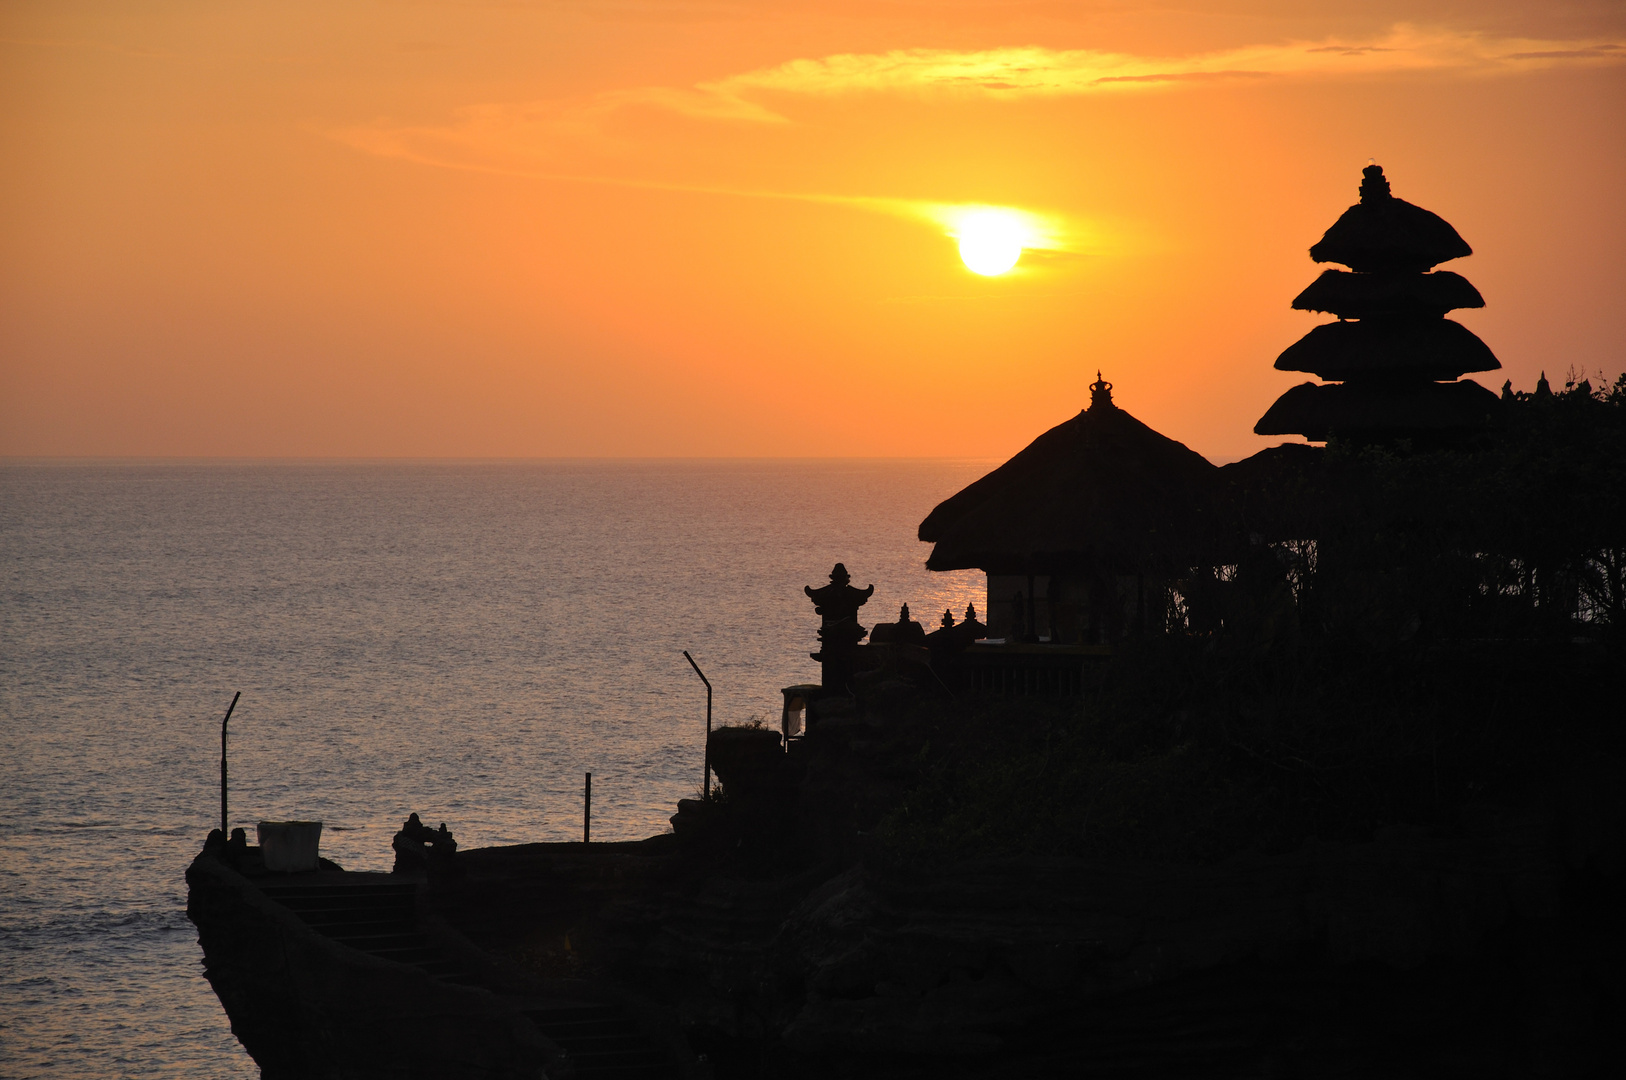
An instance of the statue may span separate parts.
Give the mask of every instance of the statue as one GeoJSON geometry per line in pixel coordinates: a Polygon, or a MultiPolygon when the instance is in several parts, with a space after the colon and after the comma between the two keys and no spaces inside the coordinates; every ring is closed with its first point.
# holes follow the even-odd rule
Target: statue
{"type": "Polygon", "coordinates": [[[235,867],[241,867],[246,856],[248,847],[245,829],[239,827],[232,830],[226,849],[228,862],[235,867]]]}
{"type": "Polygon", "coordinates": [[[854,654],[866,631],[857,621],[857,612],[875,592],[873,583],[864,590],[850,586],[850,576],[842,563],[836,563],[830,575],[830,584],[816,590],[809,586],[803,590],[815,605],[816,613],[821,616],[821,627],[819,631],[820,651],[809,655],[820,662],[823,668],[822,686],[845,694],[853,673],[854,654]]]}
{"type": "Polygon", "coordinates": [[[393,873],[411,873],[432,869],[443,872],[453,872],[456,841],[443,821],[438,830],[423,824],[416,812],[410,814],[400,830],[392,839],[392,847],[396,855],[393,873]]]}

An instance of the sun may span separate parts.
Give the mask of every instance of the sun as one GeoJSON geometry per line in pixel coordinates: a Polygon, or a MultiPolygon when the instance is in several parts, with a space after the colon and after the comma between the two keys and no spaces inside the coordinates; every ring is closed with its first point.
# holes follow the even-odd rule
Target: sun
{"type": "Polygon", "coordinates": [[[1021,216],[1011,211],[993,208],[973,210],[959,218],[954,231],[963,263],[974,273],[985,276],[997,276],[1005,273],[1014,267],[1031,238],[1031,230],[1021,216]]]}

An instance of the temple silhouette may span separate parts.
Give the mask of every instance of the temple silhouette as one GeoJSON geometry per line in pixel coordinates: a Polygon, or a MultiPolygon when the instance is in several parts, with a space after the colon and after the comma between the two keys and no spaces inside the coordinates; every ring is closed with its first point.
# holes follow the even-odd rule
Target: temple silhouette
{"type": "Polygon", "coordinates": [[[713,723],[708,679],[700,791],[678,802],[669,832],[618,842],[589,841],[591,772],[583,789],[581,840],[468,847],[412,814],[392,841],[394,872],[352,871],[270,840],[313,824],[263,822],[259,847],[216,829],[186,874],[207,977],[265,1077],[717,1080],[1200,1076],[1605,1077],[1619,1053],[1621,902],[1626,895],[1626,730],[1619,722],[1626,620],[1626,377],[1599,391],[1581,376],[1498,397],[1462,376],[1500,366],[1486,346],[1445,314],[1483,301],[1464,277],[1432,268],[1470,252],[1450,224],[1393,196],[1375,164],[1351,207],[1310,251],[1328,269],[1294,303],[1338,316],[1283,352],[1276,367],[1318,375],[1272,405],[1257,430],[1306,436],[1220,468],[1128,414],[1099,370],[1086,407],[932,510],[918,528],[933,570],[984,570],[985,609],[862,625],[873,593],[840,563],[805,593],[816,614],[820,682],[784,687],[781,725],[713,723]]]}
{"type": "MultiPolygon", "coordinates": [[[[849,588],[839,563],[830,586],[807,593],[819,605],[824,683],[786,689],[786,700],[816,719],[818,698],[860,693],[864,686],[901,679],[952,692],[1071,695],[1083,692],[1086,672],[1127,642],[1165,635],[1351,633],[1373,642],[1472,623],[1492,609],[1541,608],[1543,618],[1583,616],[1582,579],[1612,577],[1591,556],[1572,556],[1564,568],[1553,567],[1552,544],[1505,535],[1495,477],[1506,484],[1533,430],[1525,404],[1556,400],[1544,376],[1534,395],[1497,394],[1464,376],[1501,368],[1491,348],[1447,313],[1485,305],[1465,276],[1436,268],[1473,250],[1442,217],[1395,196],[1379,164],[1364,168],[1358,198],[1308,251],[1313,261],[1332,264],[1292,301],[1294,309],[1335,315],[1280,353],[1274,368],[1318,376],[1283,393],[1253,428],[1257,434],[1304,436],[1222,467],[1133,417],[1113,401],[1112,386],[1098,370],[1089,405],[932,510],[919,526],[918,539],[934,544],[926,566],[937,571],[980,569],[988,577],[983,619],[955,625],[951,612],[930,636],[906,614],[866,636],[853,614],[868,595],[849,588]],[[1404,463],[1434,452],[1448,455],[1419,472],[1404,463]]],[[[1586,410],[1591,384],[1571,382],[1574,409],[1586,410]]],[[[1616,604],[1608,582],[1592,591],[1616,604]]]]}
{"type": "Polygon", "coordinates": [[[919,526],[919,538],[935,545],[926,565],[933,570],[981,569],[988,575],[987,620],[990,636],[1013,643],[1099,646],[1164,625],[1164,613],[1156,599],[1168,583],[1206,555],[1207,513],[1218,469],[1196,452],[1150,428],[1114,403],[1110,385],[1097,374],[1088,408],[1045,433],[1003,465],[937,506],[919,526]]]}
{"type": "Polygon", "coordinates": [[[1447,271],[1432,271],[1437,264],[1472,254],[1470,246],[1440,216],[1393,196],[1382,168],[1374,163],[1364,168],[1359,202],[1347,209],[1309,252],[1317,263],[1340,263],[1350,270],[1326,270],[1292,302],[1294,309],[1335,314],[1339,320],[1316,327],[1277,357],[1275,369],[1315,374],[1325,383],[1306,382],[1285,392],[1253,427],[1257,435],[1298,434],[1319,442],[1334,436],[1349,439],[1427,439],[1489,428],[1499,411],[1496,394],[1461,375],[1500,369],[1500,362],[1475,334],[1444,315],[1451,310],[1485,306],[1479,292],[1463,276],[1447,271]]]}

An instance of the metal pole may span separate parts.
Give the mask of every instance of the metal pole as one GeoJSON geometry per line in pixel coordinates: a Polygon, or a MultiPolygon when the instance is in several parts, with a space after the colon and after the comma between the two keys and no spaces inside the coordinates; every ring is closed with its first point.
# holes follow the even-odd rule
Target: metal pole
{"type": "Polygon", "coordinates": [[[702,681],[706,685],[707,695],[706,720],[706,742],[703,754],[703,774],[702,793],[704,798],[709,798],[710,794],[709,782],[710,778],[709,761],[709,739],[712,723],[712,686],[687,650],[683,650],[683,654],[702,681]]]}
{"type": "Polygon", "coordinates": [[[221,754],[220,773],[221,831],[223,839],[229,839],[228,816],[228,774],[227,751],[227,727],[230,718],[240,697],[240,691],[236,691],[222,723],[221,732],[221,754]]]}
{"type": "Polygon", "coordinates": [[[585,777],[584,802],[583,833],[583,843],[587,845],[590,841],[591,795],[591,786],[592,776],[591,772],[586,772],[585,777]]]}

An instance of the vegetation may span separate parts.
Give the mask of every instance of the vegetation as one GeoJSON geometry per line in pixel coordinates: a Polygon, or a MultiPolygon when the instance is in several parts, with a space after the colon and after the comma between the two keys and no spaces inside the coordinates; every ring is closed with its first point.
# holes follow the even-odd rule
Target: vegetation
{"type": "Polygon", "coordinates": [[[1560,393],[1506,394],[1502,428],[1469,447],[1421,451],[1406,447],[1329,446],[1324,473],[1306,495],[1308,532],[1323,538],[1300,594],[1314,629],[1348,633],[1363,604],[1386,606],[1432,637],[1493,637],[1620,633],[1626,622],[1626,385],[1625,374],[1610,388],[1596,391],[1584,380],[1573,380],[1560,393]]]}
{"type": "Polygon", "coordinates": [[[1287,851],[1310,839],[1356,840],[1392,826],[1454,831],[1480,807],[1538,809],[1563,799],[1569,775],[1626,756],[1621,723],[1626,633],[1626,383],[1626,376],[1604,391],[1574,380],[1559,393],[1514,396],[1503,432],[1479,446],[1451,449],[1330,447],[1315,491],[1290,493],[1296,522],[1310,522],[1320,544],[1265,544],[1229,578],[1222,620],[1131,644],[1096,672],[1090,690],[1076,702],[939,700],[915,704],[915,720],[931,733],[914,762],[914,781],[879,830],[878,857],[927,860],[1021,853],[1139,859],[1217,859],[1241,850],[1287,851]]]}

